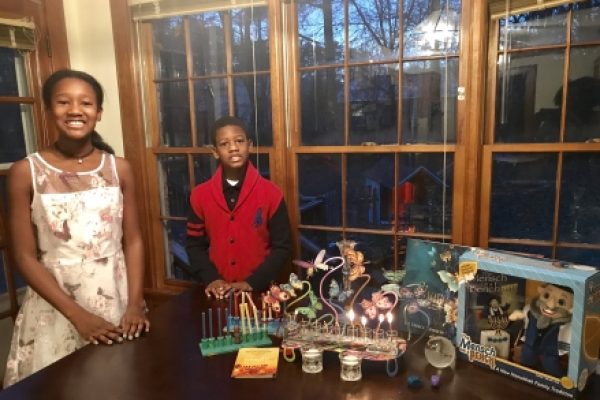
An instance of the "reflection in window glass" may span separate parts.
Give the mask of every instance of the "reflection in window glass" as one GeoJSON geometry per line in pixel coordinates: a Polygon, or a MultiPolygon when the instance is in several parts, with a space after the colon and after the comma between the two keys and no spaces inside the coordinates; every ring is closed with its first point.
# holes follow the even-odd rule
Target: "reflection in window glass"
{"type": "Polygon", "coordinates": [[[186,156],[173,156],[161,155],[158,157],[160,178],[162,215],[172,217],[187,217],[190,191],[187,158],[186,156]]]}
{"type": "Polygon", "coordinates": [[[166,146],[180,146],[184,147],[191,146],[189,98],[188,97],[188,87],[186,82],[165,82],[156,84],[158,94],[160,111],[160,133],[161,143],[166,146]]]}
{"type": "Polygon", "coordinates": [[[187,76],[186,59],[183,19],[182,17],[172,17],[174,18],[163,19],[154,21],[152,25],[153,29],[154,58],[156,78],[178,78],[187,76]]]}
{"type": "Polygon", "coordinates": [[[341,226],[341,155],[320,154],[310,155],[300,154],[298,158],[299,198],[300,223],[306,225],[341,226]]]}
{"type": "Polygon", "coordinates": [[[216,170],[218,165],[218,161],[214,157],[212,154],[201,154],[199,155],[194,155],[193,158],[194,171],[195,181],[195,185],[208,181],[212,176],[216,170]]]}
{"type": "Polygon", "coordinates": [[[344,145],[344,99],[343,70],[328,68],[314,71],[301,73],[300,91],[302,122],[302,145],[344,145]]]}
{"type": "Polygon", "coordinates": [[[266,7],[252,7],[231,11],[232,21],[232,51],[234,72],[245,72],[267,70],[269,69],[269,60],[268,11],[266,7]]]}
{"type": "Polygon", "coordinates": [[[197,137],[197,145],[201,146],[213,144],[213,139],[210,135],[210,129],[215,121],[221,117],[229,114],[227,86],[226,79],[222,78],[218,79],[205,79],[194,82],[195,110],[197,137]]]}
{"type": "Polygon", "coordinates": [[[455,54],[459,52],[460,15],[461,0],[404,0],[404,48],[403,52],[405,57],[455,54]]]}
{"type": "Polygon", "coordinates": [[[600,173],[600,153],[568,153],[564,155],[559,216],[559,241],[564,242],[587,243],[600,243],[600,186],[595,183],[600,173]]]}
{"type": "Polygon", "coordinates": [[[298,42],[300,66],[307,66],[337,63],[343,62],[344,56],[344,0],[297,0],[297,20],[299,43],[298,42]]]}
{"type": "Polygon", "coordinates": [[[525,238],[543,240],[550,240],[552,236],[552,223],[554,219],[554,206],[556,190],[556,175],[557,155],[545,153],[496,153],[493,158],[492,173],[492,185],[490,217],[490,236],[508,238],[525,238]]]}
{"type": "Polygon", "coordinates": [[[452,209],[453,175],[453,155],[436,153],[407,153],[400,155],[400,164],[399,179],[394,191],[397,216],[395,220],[398,231],[403,232],[440,233],[447,234],[451,232],[452,209]]]}
{"type": "Polygon", "coordinates": [[[235,115],[244,121],[249,136],[253,141],[255,146],[272,146],[273,141],[272,128],[271,88],[270,83],[270,78],[268,74],[259,74],[261,75],[240,77],[234,79],[234,95],[235,115]]]}
{"type": "Polygon", "coordinates": [[[265,178],[270,180],[270,170],[269,155],[262,153],[255,153],[250,156],[250,162],[252,162],[255,167],[259,172],[261,176],[265,178]]]}
{"type": "Polygon", "coordinates": [[[398,75],[398,64],[391,64],[387,65],[375,65],[350,68],[350,144],[360,144],[368,142],[379,144],[390,144],[397,143],[397,135],[396,131],[398,87],[397,81],[398,75]]]}
{"type": "Polygon", "coordinates": [[[349,38],[348,42],[351,61],[396,60],[398,59],[399,22],[398,1],[384,1],[378,0],[365,2],[353,1],[349,2],[349,24],[351,28],[349,31],[349,38]]]}
{"type": "Polygon", "coordinates": [[[355,249],[362,252],[364,255],[366,260],[370,262],[367,267],[369,273],[377,274],[382,268],[391,269],[394,263],[393,256],[394,249],[393,242],[393,236],[351,233],[346,233],[346,239],[356,241],[356,245],[355,249]]]}
{"type": "Polygon", "coordinates": [[[569,79],[566,112],[566,140],[579,142],[594,139],[600,139],[600,46],[592,47],[578,47],[571,50],[569,73],[569,79]]]}
{"type": "Polygon", "coordinates": [[[393,204],[394,176],[394,154],[348,154],[347,159],[346,208],[346,224],[351,227],[379,229],[391,229],[394,209],[393,204]]]}
{"type": "Polygon", "coordinates": [[[186,221],[165,220],[163,223],[163,234],[165,237],[165,241],[168,245],[168,252],[165,253],[166,277],[184,280],[192,280],[187,253],[185,249],[186,239],[186,221]]]}
{"type": "Polygon", "coordinates": [[[0,130],[0,164],[17,161],[25,157],[27,153],[33,149],[26,147],[26,135],[33,137],[33,130],[26,131],[27,128],[33,129],[32,122],[31,106],[27,105],[11,104],[0,104],[0,113],[1,117],[0,130]]]}
{"type": "Polygon", "coordinates": [[[504,143],[543,142],[554,142],[559,140],[562,94],[561,87],[563,71],[564,51],[535,51],[513,54],[509,54],[505,64],[503,55],[499,55],[498,69],[497,73],[495,141],[504,143]]]}
{"type": "Polygon", "coordinates": [[[600,18],[600,1],[596,0],[588,0],[588,1],[573,3],[573,17],[571,39],[572,43],[577,43],[600,40],[600,30],[598,30],[598,26],[600,18]]]}
{"type": "Polygon", "coordinates": [[[600,270],[600,251],[598,250],[587,249],[577,248],[558,248],[556,254],[556,258],[560,260],[567,260],[571,262],[586,265],[593,266],[600,270]]]}
{"type": "Polygon", "coordinates": [[[209,12],[196,15],[190,16],[191,46],[193,54],[193,74],[196,76],[224,73],[226,69],[223,14],[215,12],[209,12]]]}
{"type": "Polygon", "coordinates": [[[507,28],[505,18],[500,19],[499,46],[499,50],[510,49],[536,47],[548,45],[564,44],[566,41],[566,16],[570,6],[561,6],[554,8],[544,9],[527,13],[521,14],[510,15],[508,19],[508,26],[507,28]]]}
{"type": "Polygon", "coordinates": [[[443,60],[433,60],[406,62],[403,66],[403,87],[402,102],[403,122],[402,143],[456,143],[456,101],[458,81],[458,59],[449,59],[447,62],[443,60]]]}
{"type": "Polygon", "coordinates": [[[339,249],[335,243],[343,238],[341,232],[317,231],[318,230],[301,229],[299,234],[300,240],[300,259],[305,260],[313,260],[321,249],[326,249],[326,257],[330,257],[339,256],[339,249]]]}
{"type": "Polygon", "coordinates": [[[24,97],[29,96],[29,88],[27,84],[27,77],[25,73],[25,57],[22,53],[15,49],[11,49],[0,47],[0,96],[17,96],[24,97]]]}

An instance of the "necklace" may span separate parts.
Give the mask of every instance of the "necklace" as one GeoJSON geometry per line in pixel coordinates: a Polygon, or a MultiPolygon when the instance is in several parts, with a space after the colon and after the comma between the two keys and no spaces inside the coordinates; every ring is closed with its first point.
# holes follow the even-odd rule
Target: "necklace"
{"type": "Polygon", "coordinates": [[[62,155],[67,158],[74,159],[76,159],[78,164],[82,164],[84,159],[90,155],[94,152],[95,148],[93,145],[90,150],[85,153],[81,155],[76,156],[70,153],[65,151],[59,147],[58,143],[55,142],[54,145],[55,149],[62,155]]]}

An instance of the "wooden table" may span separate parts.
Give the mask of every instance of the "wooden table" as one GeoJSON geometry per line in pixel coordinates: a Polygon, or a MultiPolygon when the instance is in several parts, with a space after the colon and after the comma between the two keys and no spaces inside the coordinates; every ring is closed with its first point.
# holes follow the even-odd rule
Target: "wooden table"
{"type": "MultiPolygon", "coordinates": [[[[325,354],[323,373],[313,375],[302,373],[299,355],[296,362],[289,363],[280,358],[278,376],[274,379],[237,380],[229,378],[236,353],[203,358],[199,352],[197,344],[201,336],[201,312],[208,306],[200,288],[195,288],[180,295],[152,312],[150,316],[153,327],[152,332],[143,338],[123,344],[110,346],[87,346],[19,383],[0,392],[0,399],[112,399],[213,399],[217,400],[236,399],[314,399],[450,399],[547,400],[555,397],[547,392],[464,362],[459,362],[454,370],[446,369],[441,372],[442,385],[437,391],[429,388],[428,377],[437,372],[423,358],[422,343],[409,348],[403,359],[403,368],[394,379],[387,376],[382,363],[363,363],[363,380],[356,382],[342,382],[339,377],[339,363],[335,354],[325,354]],[[415,391],[407,387],[406,379],[409,374],[416,374],[422,377],[425,386],[415,391]]],[[[600,399],[600,380],[596,375],[591,389],[584,399],[600,399]]]]}

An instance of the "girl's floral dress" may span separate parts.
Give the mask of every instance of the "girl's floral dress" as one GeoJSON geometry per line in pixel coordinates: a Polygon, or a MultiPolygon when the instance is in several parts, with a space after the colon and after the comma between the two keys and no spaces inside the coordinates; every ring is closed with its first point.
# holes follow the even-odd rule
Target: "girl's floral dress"
{"type": "MultiPolygon", "coordinates": [[[[114,324],[118,325],[127,305],[127,286],[125,262],[122,247],[122,229],[123,201],[114,156],[103,152],[99,166],[92,171],[76,173],[62,171],[48,164],[37,152],[28,157],[33,181],[33,199],[31,205],[32,220],[36,233],[39,260],[54,277],[63,290],[84,308],[114,324]]],[[[87,344],[74,327],[63,315],[28,286],[20,311],[16,319],[4,380],[4,387],[13,384],[87,344]]]]}

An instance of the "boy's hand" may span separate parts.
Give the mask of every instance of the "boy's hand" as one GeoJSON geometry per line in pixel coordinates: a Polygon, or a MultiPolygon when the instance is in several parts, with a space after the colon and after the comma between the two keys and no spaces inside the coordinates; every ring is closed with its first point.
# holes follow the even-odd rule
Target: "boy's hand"
{"type": "Polygon", "coordinates": [[[214,281],[207,285],[205,289],[205,293],[209,299],[212,295],[217,299],[222,299],[226,297],[231,289],[231,285],[225,281],[220,279],[214,281]]]}
{"type": "Polygon", "coordinates": [[[241,291],[245,292],[249,292],[253,290],[253,288],[245,281],[241,281],[243,282],[235,282],[230,284],[232,290],[236,292],[241,292],[241,291]]]}

